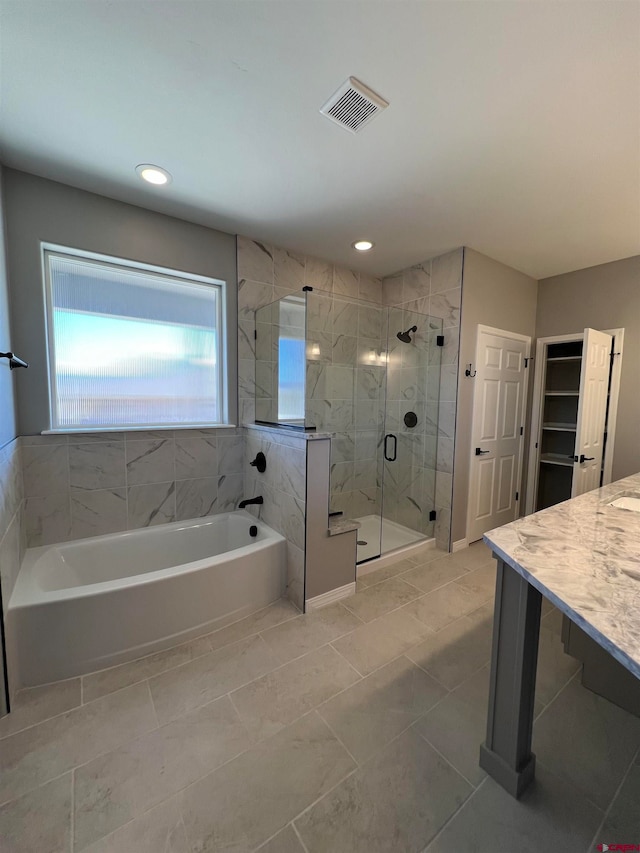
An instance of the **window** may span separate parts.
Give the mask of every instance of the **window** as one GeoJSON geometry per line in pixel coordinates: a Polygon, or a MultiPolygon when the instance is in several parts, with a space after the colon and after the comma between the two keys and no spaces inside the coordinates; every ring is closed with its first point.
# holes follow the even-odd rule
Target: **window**
{"type": "Polygon", "coordinates": [[[100,256],[45,247],[44,258],[48,338],[51,427],[53,431],[182,426],[210,426],[226,421],[223,355],[224,282],[100,256]]]}

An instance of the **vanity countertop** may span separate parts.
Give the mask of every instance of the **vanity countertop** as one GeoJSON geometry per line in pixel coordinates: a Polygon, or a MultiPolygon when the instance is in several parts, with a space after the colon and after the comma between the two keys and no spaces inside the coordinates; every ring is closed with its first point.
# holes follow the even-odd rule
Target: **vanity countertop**
{"type": "Polygon", "coordinates": [[[629,670],[640,679],[640,512],[612,506],[610,502],[620,497],[640,497],[640,474],[636,474],[488,532],[483,537],[493,551],[629,670]]]}

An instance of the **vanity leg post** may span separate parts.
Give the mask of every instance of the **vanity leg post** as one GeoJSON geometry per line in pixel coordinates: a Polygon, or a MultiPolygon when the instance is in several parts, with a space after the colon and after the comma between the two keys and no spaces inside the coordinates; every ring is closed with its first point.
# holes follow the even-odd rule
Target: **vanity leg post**
{"type": "Polygon", "coordinates": [[[535,756],[531,751],[537,661],[542,595],[529,582],[496,555],[498,564],[497,573],[489,699],[486,742],[480,748],[480,766],[514,797],[519,798],[535,776],[535,756]]]}

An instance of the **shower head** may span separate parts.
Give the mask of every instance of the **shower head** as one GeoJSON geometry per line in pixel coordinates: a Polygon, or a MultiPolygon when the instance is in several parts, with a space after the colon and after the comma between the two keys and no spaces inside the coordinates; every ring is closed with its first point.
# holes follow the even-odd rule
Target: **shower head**
{"type": "Polygon", "coordinates": [[[407,343],[413,342],[409,334],[417,332],[417,326],[413,325],[411,328],[404,332],[397,332],[397,338],[401,341],[407,343]]]}

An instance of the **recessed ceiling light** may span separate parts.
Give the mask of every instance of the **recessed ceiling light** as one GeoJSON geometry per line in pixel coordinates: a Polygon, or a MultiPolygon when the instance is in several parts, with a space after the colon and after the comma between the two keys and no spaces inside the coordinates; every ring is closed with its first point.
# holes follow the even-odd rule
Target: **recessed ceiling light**
{"type": "Polygon", "coordinates": [[[374,247],[374,243],[368,240],[359,240],[352,243],[352,247],[358,251],[363,252],[369,251],[374,247]]]}
{"type": "Polygon", "coordinates": [[[150,164],[141,164],[136,167],[136,173],[145,181],[155,185],[165,185],[171,182],[172,178],[171,174],[160,167],[150,164]]]}

